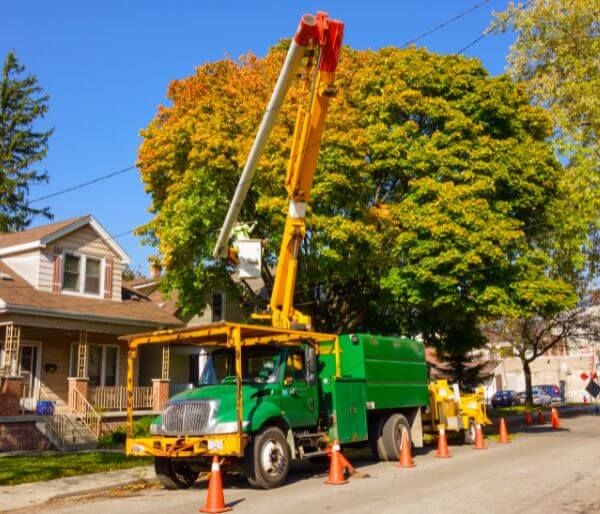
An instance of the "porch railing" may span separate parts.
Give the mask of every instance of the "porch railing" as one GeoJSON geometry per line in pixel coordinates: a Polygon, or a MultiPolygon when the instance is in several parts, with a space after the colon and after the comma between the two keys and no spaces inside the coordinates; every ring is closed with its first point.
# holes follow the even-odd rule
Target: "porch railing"
{"type": "MultiPolygon", "coordinates": [[[[125,386],[118,386],[116,387],[98,387],[93,391],[92,402],[95,409],[100,409],[124,411],[127,407],[127,391],[125,386]]],[[[134,387],[133,394],[133,409],[152,409],[153,405],[153,387],[134,387]]]]}
{"type": "Polygon", "coordinates": [[[44,417],[58,438],[59,440],[55,443],[58,443],[59,449],[64,450],[67,445],[71,444],[75,444],[82,439],[86,437],[86,435],[73,421],[67,414],[59,410],[54,410],[52,414],[44,417]]]}
{"type": "Polygon", "coordinates": [[[69,405],[71,413],[76,414],[87,428],[98,438],[100,433],[101,423],[102,419],[100,415],[86,399],[79,390],[73,388],[70,392],[69,405]]]}

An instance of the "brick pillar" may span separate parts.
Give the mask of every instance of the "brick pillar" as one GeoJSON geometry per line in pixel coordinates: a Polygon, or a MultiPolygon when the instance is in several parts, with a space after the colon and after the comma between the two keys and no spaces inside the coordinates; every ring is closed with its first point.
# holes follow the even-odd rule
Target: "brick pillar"
{"type": "Polygon", "coordinates": [[[0,379],[0,416],[16,416],[21,413],[20,402],[23,390],[23,381],[21,377],[5,377],[0,379]]]}
{"type": "Polygon", "coordinates": [[[152,379],[153,391],[153,410],[157,411],[161,411],[164,407],[169,398],[169,386],[170,380],[158,379],[152,379]]]}
{"type": "Polygon", "coordinates": [[[75,410],[74,400],[72,392],[77,389],[86,400],[88,399],[88,384],[89,378],[70,377],[66,380],[68,380],[68,409],[70,413],[74,412],[75,410]]]}

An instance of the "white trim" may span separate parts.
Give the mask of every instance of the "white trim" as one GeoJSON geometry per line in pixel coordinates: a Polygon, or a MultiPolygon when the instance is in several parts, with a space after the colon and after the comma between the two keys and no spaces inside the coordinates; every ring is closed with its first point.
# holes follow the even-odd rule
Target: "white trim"
{"type": "Polygon", "coordinates": [[[28,250],[34,250],[42,247],[39,240],[36,241],[25,243],[18,245],[11,246],[0,248],[0,256],[10,255],[14,253],[19,253],[24,252],[28,250]]]}
{"type": "MultiPolygon", "coordinates": [[[[86,353],[88,374],[87,378],[89,379],[89,361],[91,354],[90,349],[93,345],[102,349],[101,353],[100,374],[100,382],[97,386],[93,385],[92,387],[106,387],[106,354],[107,356],[106,347],[117,348],[116,358],[115,379],[115,385],[110,387],[118,387],[120,384],[119,374],[120,370],[120,353],[121,349],[119,344],[109,343],[106,344],[102,343],[87,342],[88,349],[86,353]]],[[[71,349],[69,357],[69,377],[76,377],[77,370],[72,369],[73,363],[76,367],[78,362],[73,362],[74,356],[77,360],[78,345],[79,341],[71,341],[71,349]]]]}
{"type": "Polygon", "coordinates": [[[214,304],[213,300],[215,295],[220,295],[221,299],[222,305],[221,319],[215,321],[225,321],[226,317],[226,293],[222,291],[216,290],[212,291],[210,303],[211,309],[211,321],[215,323],[214,314],[214,304]]]}
{"type": "Polygon", "coordinates": [[[87,215],[60,229],[37,240],[17,245],[0,248],[0,256],[8,255],[34,249],[44,248],[50,243],[65,236],[70,233],[89,224],[101,237],[105,244],[115,252],[123,264],[130,264],[131,258],[127,253],[92,215],[87,215]]]}
{"type": "Polygon", "coordinates": [[[61,273],[61,293],[70,295],[87,297],[92,298],[104,298],[104,290],[105,272],[106,260],[104,256],[93,255],[67,249],[63,251],[61,262],[62,266],[61,273]],[[80,258],[79,265],[79,291],[64,288],[64,278],[66,258],[67,255],[75,256],[80,258]],[[87,259],[89,258],[100,261],[99,293],[93,293],[85,292],[85,278],[87,267],[87,259]]]}

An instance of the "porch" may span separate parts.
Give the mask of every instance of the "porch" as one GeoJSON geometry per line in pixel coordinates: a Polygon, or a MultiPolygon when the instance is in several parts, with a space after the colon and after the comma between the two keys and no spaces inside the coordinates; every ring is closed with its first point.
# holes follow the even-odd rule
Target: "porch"
{"type": "MultiPolygon", "coordinates": [[[[126,372],[127,366],[127,343],[118,340],[118,334],[87,330],[71,330],[54,327],[38,327],[25,324],[8,323],[0,326],[0,416],[43,416],[59,438],[89,442],[97,439],[100,434],[124,423],[127,404],[126,372]]],[[[189,367],[189,359],[171,355],[169,346],[164,346],[157,351],[142,355],[134,378],[133,397],[134,415],[139,416],[156,414],[161,411],[168,398],[187,387],[189,367]],[[171,381],[171,369],[181,381],[171,381]]]]}

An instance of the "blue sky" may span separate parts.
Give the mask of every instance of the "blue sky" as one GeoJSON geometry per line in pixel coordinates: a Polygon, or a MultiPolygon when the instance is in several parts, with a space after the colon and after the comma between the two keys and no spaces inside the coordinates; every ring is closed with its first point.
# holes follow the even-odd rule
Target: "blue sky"
{"type": "MultiPolygon", "coordinates": [[[[83,2],[56,1],[5,2],[0,37],[0,54],[3,58],[12,48],[29,72],[35,74],[50,97],[50,110],[42,125],[55,128],[43,166],[50,174],[50,183],[31,188],[32,200],[135,164],[140,130],[152,119],[159,104],[166,102],[165,93],[169,81],[190,75],[198,64],[223,58],[226,54],[237,57],[249,51],[261,55],[280,38],[292,35],[302,13],[323,10],[346,23],[345,43],[356,48],[375,48],[402,44],[481,1],[477,0],[301,1],[284,0],[274,1],[219,2],[184,0],[169,2],[154,0],[83,2]]],[[[50,205],[56,220],[92,213],[113,236],[126,232],[150,219],[149,202],[137,171],[133,170],[97,184],[55,197],[37,205],[50,205]]],[[[491,11],[504,9],[509,0],[491,0],[480,8],[416,43],[439,53],[454,53],[478,37],[491,21],[491,11]]],[[[480,58],[491,74],[498,74],[504,70],[511,35],[490,35],[464,53],[468,56],[480,58]]],[[[142,246],[134,235],[126,235],[117,239],[132,257],[134,266],[147,270],[146,259],[154,250],[142,246]]],[[[33,225],[45,222],[38,218],[33,225]]]]}

